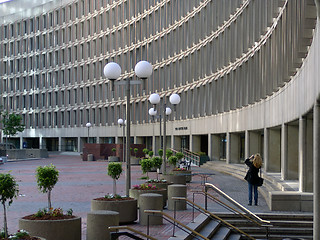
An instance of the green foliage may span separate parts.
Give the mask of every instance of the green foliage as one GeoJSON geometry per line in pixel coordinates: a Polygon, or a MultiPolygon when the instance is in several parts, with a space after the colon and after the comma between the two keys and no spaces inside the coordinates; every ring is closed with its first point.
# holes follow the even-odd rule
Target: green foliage
{"type": "Polygon", "coordinates": [[[7,174],[3,173],[1,173],[0,176],[0,200],[2,204],[5,204],[8,200],[8,202],[10,206],[13,201],[13,198],[17,197],[19,191],[18,189],[18,185],[16,182],[16,181],[12,175],[8,173],[7,174]]]}
{"type": "Polygon", "coordinates": [[[146,156],[149,152],[150,151],[146,148],[145,149],[144,147],[143,152],[146,156]]]}
{"type": "Polygon", "coordinates": [[[177,152],[175,155],[179,161],[180,160],[184,157],[184,154],[181,152],[177,152]]]}
{"type": "Polygon", "coordinates": [[[172,156],[173,155],[173,151],[171,149],[167,149],[166,152],[166,157],[168,158],[172,156]]]}
{"type": "Polygon", "coordinates": [[[19,132],[22,132],[25,128],[25,126],[21,123],[22,117],[13,113],[9,114],[10,113],[6,112],[2,114],[2,118],[1,122],[3,123],[3,134],[8,136],[12,136],[19,132]]]}
{"type": "Polygon", "coordinates": [[[114,154],[115,156],[116,152],[116,148],[112,148],[111,150],[114,154]]]}
{"type": "Polygon", "coordinates": [[[159,169],[160,169],[160,168],[162,164],[162,158],[161,158],[157,156],[156,156],[152,158],[154,166],[155,167],[159,169]]]}
{"type": "Polygon", "coordinates": [[[150,158],[152,158],[154,154],[154,152],[153,151],[149,151],[148,155],[149,155],[150,158]]]}
{"type": "Polygon", "coordinates": [[[53,164],[46,166],[39,166],[36,170],[36,176],[38,187],[41,192],[46,193],[52,190],[55,185],[58,181],[59,176],[59,172],[53,164]]]}
{"type": "Polygon", "coordinates": [[[44,209],[39,209],[34,215],[35,217],[40,218],[46,215],[48,212],[46,208],[42,208],[44,209]]]}
{"type": "Polygon", "coordinates": [[[111,162],[110,162],[108,166],[108,175],[112,178],[116,180],[118,180],[123,170],[122,168],[122,164],[121,163],[111,162]]]}
{"type": "Polygon", "coordinates": [[[204,152],[198,152],[196,153],[200,156],[206,156],[206,153],[204,152]]]}
{"type": "Polygon", "coordinates": [[[169,163],[175,167],[178,161],[178,158],[175,156],[170,156],[168,159],[169,163]]]}
{"type": "Polygon", "coordinates": [[[138,148],[134,148],[133,150],[136,157],[137,151],[138,153],[138,148]]]}
{"type": "Polygon", "coordinates": [[[163,155],[163,149],[159,149],[158,152],[159,156],[162,157],[163,155]]]}
{"type": "Polygon", "coordinates": [[[152,168],[153,166],[154,168],[154,163],[152,159],[148,158],[146,159],[144,159],[140,161],[142,171],[144,172],[142,173],[145,173],[149,174],[148,173],[152,168]]]}

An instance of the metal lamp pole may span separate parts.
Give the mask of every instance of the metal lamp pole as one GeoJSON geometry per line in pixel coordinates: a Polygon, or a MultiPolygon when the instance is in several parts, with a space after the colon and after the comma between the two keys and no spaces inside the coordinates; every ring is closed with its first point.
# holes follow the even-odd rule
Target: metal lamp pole
{"type": "Polygon", "coordinates": [[[122,127],[123,129],[123,161],[125,161],[125,122],[124,120],[120,118],[119,120],[118,118],[118,123],[121,129],[122,127]]]}
{"type": "MultiPolygon", "coordinates": [[[[166,127],[167,115],[170,115],[172,111],[171,108],[170,108],[166,106],[166,102],[164,102],[163,107],[163,132],[163,173],[166,174],[166,149],[167,145],[166,136],[166,127]]],[[[154,111],[156,111],[155,109],[157,104],[160,103],[160,97],[158,94],[154,93],[150,95],[149,100],[151,104],[153,104],[154,111]]],[[[169,99],[170,103],[174,106],[174,111],[176,106],[176,105],[180,103],[180,96],[177,94],[172,94],[169,99]]],[[[161,118],[160,120],[160,127],[161,125],[161,118]]]]}
{"type": "MultiPolygon", "coordinates": [[[[130,86],[133,84],[140,84],[146,79],[151,76],[153,70],[152,66],[149,62],[145,61],[141,61],[136,64],[134,71],[137,77],[143,81],[135,80],[137,81],[131,81],[130,78],[127,78],[126,81],[118,81],[118,84],[121,85],[126,84],[126,95],[127,99],[126,104],[126,122],[127,120],[126,129],[126,173],[125,171],[126,177],[126,195],[129,196],[129,190],[131,187],[131,173],[130,150],[130,120],[131,122],[130,115],[130,86]]],[[[121,74],[121,67],[117,63],[111,62],[104,67],[104,74],[111,82],[111,90],[113,91],[115,80],[119,78],[121,74]]]]}
{"type": "Polygon", "coordinates": [[[92,125],[89,121],[86,125],[86,126],[88,130],[87,144],[88,142],[89,144],[89,132],[90,128],[92,125]]]}

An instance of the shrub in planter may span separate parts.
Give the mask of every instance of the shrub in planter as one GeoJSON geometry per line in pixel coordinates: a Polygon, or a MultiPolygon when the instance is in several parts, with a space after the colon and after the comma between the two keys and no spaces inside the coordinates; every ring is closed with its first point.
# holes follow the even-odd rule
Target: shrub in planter
{"type": "Polygon", "coordinates": [[[4,237],[8,237],[7,221],[6,206],[6,202],[8,202],[9,207],[12,203],[14,198],[16,198],[19,191],[18,189],[18,185],[16,182],[16,181],[12,175],[8,173],[7,174],[1,173],[0,176],[0,200],[3,206],[4,214],[4,237]]]}
{"type": "Polygon", "coordinates": [[[167,149],[166,152],[166,157],[168,158],[172,156],[173,155],[173,151],[171,149],[167,149]]]}
{"type": "Polygon", "coordinates": [[[177,157],[178,161],[180,161],[184,156],[185,155],[181,152],[178,152],[174,155],[177,157]]]}
{"type": "Polygon", "coordinates": [[[145,148],[142,150],[146,157],[148,155],[149,151],[147,148],[145,148]]]}
{"type": "Polygon", "coordinates": [[[150,158],[152,158],[154,154],[154,152],[153,151],[149,151],[148,154],[150,158]]]}
{"type": "Polygon", "coordinates": [[[4,231],[0,232],[0,240],[8,240],[6,239],[15,240],[45,240],[45,239],[37,237],[34,237],[30,236],[30,235],[27,231],[23,230],[18,230],[15,234],[11,234],[7,239],[5,236],[5,235],[4,231]]]}
{"type": "Polygon", "coordinates": [[[135,156],[135,158],[138,151],[138,148],[134,148],[134,151],[133,149],[135,156]]]}
{"type": "MultiPolygon", "coordinates": [[[[152,158],[153,164],[153,165],[156,169],[160,169],[162,165],[162,158],[161,158],[157,156],[156,156],[152,158]]],[[[158,174],[158,170],[157,173],[157,179],[159,179],[158,174]]]]}
{"type": "Polygon", "coordinates": [[[178,158],[175,156],[170,156],[168,159],[169,164],[170,164],[174,167],[176,167],[177,161],[178,163],[178,158]]]}
{"type": "Polygon", "coordinates": [[[108,174],[113,180],[113,194],[115,195],[117,194],[116,187],[116,180],[118,180],[123,170],[122,168],[122,164],[121,163],[117,163],[111,162],[110,164],[109,162],[108,169],[108,174]]]}
{"type": "Polygon", "coordinates": [[[139,200],[139,196],[144,193],[158,193],[163,195],[163,207],[165,207],[167,198],[167,190],[163,188],[158,188],[153,184],[148,183],[146,184],[134,185],[129,191],[129,196],[139,200]]]}
{"type": "Polygon", "coordinates": [[[159,149],[158,152],[159,156],[162,157],[163,157],[163,149],[159,149]]]}
{"type": "Polygon", "coordinates": [[[51,192],[57,182],[58,182],[59,174],[58,170],[56,170],[56,168],[52,163],[51,165],[45,166],[39,166],[36,170],[36,176],[38,187],[41,192],[49,194],[48,195],[48,209],[51,209],[51,192]]]}
{"type": "Polygon", "coordinates": [[[152,159],[148,158],[146,159],[142,159],[140,162],[141,168],[143,172],[143,173],[147,173],[147,179],[148,177],[148,172],[151,171],[151,170],[154,166],[154,161],[152,159]]]}

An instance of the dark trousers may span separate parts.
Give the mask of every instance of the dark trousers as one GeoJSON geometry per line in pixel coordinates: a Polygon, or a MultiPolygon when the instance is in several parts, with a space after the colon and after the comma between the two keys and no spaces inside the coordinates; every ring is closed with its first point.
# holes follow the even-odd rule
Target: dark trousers
{"type": "Polygon", "coordinates": [[[257,185],[254,185],[250,183],[248,183],[248,190],[249,204],[252,204],[252,192],[254,192],[254,202],[256,206],[258,203],[258,189],[257,185]]]}

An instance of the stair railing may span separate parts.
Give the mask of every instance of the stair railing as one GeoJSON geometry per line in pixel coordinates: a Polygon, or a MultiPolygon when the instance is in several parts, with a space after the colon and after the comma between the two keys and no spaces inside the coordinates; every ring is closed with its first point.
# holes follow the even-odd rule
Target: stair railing
{"type": "Polygon", "coordinates": [[[246,236],[248,239],[255,240],[255,238],[246,233],[228,222],[224,220],[218,216],[201,207],[201,206],[186,198],[180,197],[172,197],[172,199],[178,201],[182,201],[180,200],[186,201],[187,204],[193,208],[205,214],[211,218],[219,221],[225,226],[226,226],[232,229],[242,235],[246,236]]]}
{"type": "Polygon", "coordinates": [[[111,240],[115,240],[118,239],[119,236],[124,235],[129,237],[133,239],[139,240],[143,240],[143,238],[141,238],[131,233],[126,231],[122,232],[117,232],[120,230],[124,230],[122,229],[128,230],[148,239],[153,240],[157,240],[157,239],[152,237],[147,234],[145,234],[135,229],[128,226],[112,226],[108,228],[110,232],[110,234],[111,240]]]}
{"type": "Polygon", "coordinates": [[[184,154],[184,158],[188,161],[189,161],[198,166],[200,166],[200,157],[199,155],[192,152],[187,149],[182,149],[182,153],[184,154]]]}
{"type": "MultiPolygon", "coordinates": [[[[209,240],[209,239],[192,229],[186,225],[182,223],[173,217],[172,217],[166,213],[160,210],[144,210],[144,212],[149,214],[161,216],[162,218],[172,224],[173,224],[174,228],[176,225],[177,227],[185,232],[189,233],[194,237],[197,239],[202,239],[209,240]],[[185,230],[186,229],[188,230],[185,230]],[[188,232],[189,231],[191,232],[188,232]]],[[[149,219],[148,217],[147,232],[147,236],[149,233],[149,219]]],[[[174,229],[173,227],[173,238],[174,236],[174,229]]]]}
{"type": "MultiPolygon", "coordinates": [[[[260,218],[260,217],[255,214],[233,199],[229,196],[214,185],[210,183],[205,183],[205,196],[206,194],[205,203],[205,209],[207,209],[207,196],[209,196],[214,197],[208,193],[208,189],[212,189],[213,190],[236,207],[244,212],[249,215],[253,222],[257,222],[261,227],[265,227],[266,229],[266,236],[268,240],[269,234],[269,228],[273,226],[272,225],[271,222],[260,218]]],[[[231,208],[229,205],[229,208],[233,209],[235,208],[231,208]]],[[[241,214],[244,216],[247,216],[243,214],[241,214]]],[[[221,200],[220,203],[222,203],[221,200]]]]}

